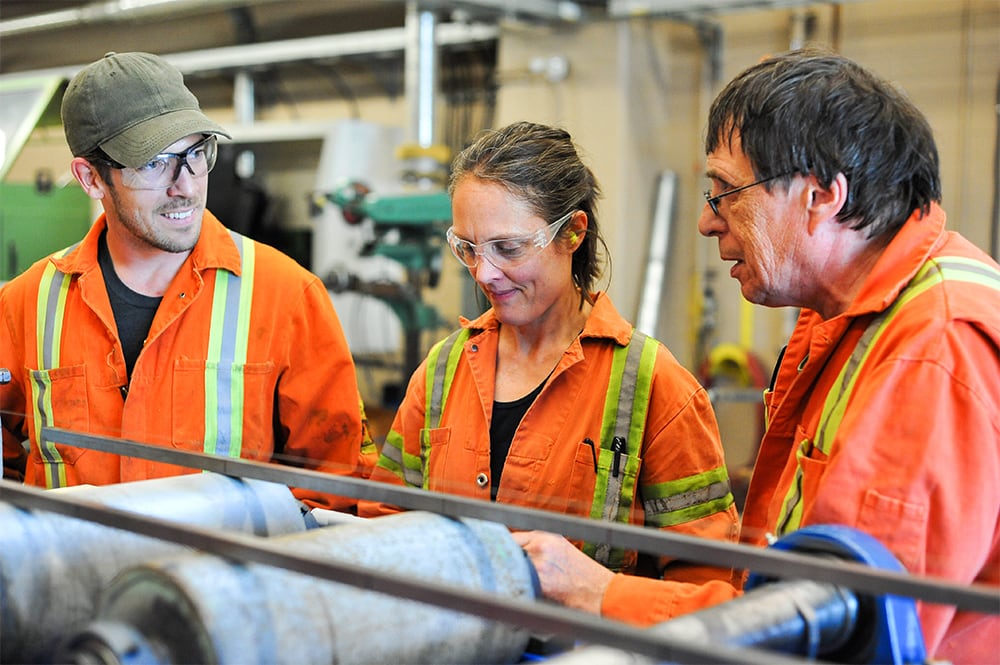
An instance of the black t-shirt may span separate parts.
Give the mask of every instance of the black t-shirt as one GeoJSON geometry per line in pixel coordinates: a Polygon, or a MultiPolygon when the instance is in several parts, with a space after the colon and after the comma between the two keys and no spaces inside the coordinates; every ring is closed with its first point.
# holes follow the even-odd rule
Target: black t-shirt
{"type": "Polygon", "coordinates": [[[99,238],[98,259],[103,275],[124,355],[129,381],[132,375],[135,363],[150,329],[154,317],[162,298],[143,295],[128,288],[120,279],[115,271],[107,245],[106,232],[99,238]]]}
{"type": "Polygon", "coordinates": [[[530,393],[512,402],[504,402],[494,401],[490,433],[491,499],[495,501],[502,472],[510,447],[512,440],[523,417],[545,384],[545,380],[530,393]]]}

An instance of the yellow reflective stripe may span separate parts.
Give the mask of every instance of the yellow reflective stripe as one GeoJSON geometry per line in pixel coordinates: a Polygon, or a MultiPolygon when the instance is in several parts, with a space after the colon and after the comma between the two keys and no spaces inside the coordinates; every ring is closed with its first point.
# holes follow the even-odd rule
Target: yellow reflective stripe
{"type": "Polygon", "coordinates": [[[216,454],[219,436],[217,424],[218,404],[218,373],[221,356],[222,332],[224,325],[226,296],[228,288],[228,271],[216,270],[209,338],[204,378],[205,414],[204,441],[204,452],[208,454],[216,454]]]}
{"type": "MultiPolygon", "coordinates": [[[[39,369],[49,369],[59,367],[60,359],[63,314],[70,281],[64,273],[58,271],[53,263],[49,262],[45,267],[39,286],[36,316],[37,361],[39,369]]],[[[68,249],[55,254],[60,258],[68,249]]]]}
{"type": "Polygon", "coordinates": [[[633,348],[631,339],[628,345],[615,348],[613,353],[612,362],[602,419],[600,439],[602,447],[606,446],[610,447],[610,443],[617,433],[616,428],[618,424],[618,410],[624,384],[629,387],[624,381],[625,369],[628,359],[629,350],[633,348]]]}
{"type": "Polygon", "coordinates": [[[801,441],[796,452],[797,469],[791,485],[783,502],[782,512],[775,530],[780,535],[797,530],[801,524],[803,507],[802,496],[802,485],[803,481],[802,460],[807,457],[812,447],[811,441],[807,439],[801,441]]]}
{"type": "Polygon", "coordinates": [[[254,282],[253,277],[255,273],[255,247],[252,240],[239,236],[242,246],[242,268],[239,283],[239,300],[235,332],[233,364],[241,368],[237,380],[232,381],[230,388],[232,406],[230,424],[230,430],[233,434],[233,439],[229,454],[233,457],[239,457],[242,451],[244,414],[245,410],[245,377],[242,370],[247,362],[251,311],[254,282]]]}
{"type": "Polygon", "coordinates": [[[402,435],[391,429],[382,447],[377,466],[387,470],[395,475],[408,486],[415,487],[424,487],[421,457],[415,455],[411,455],[405,452],[403,439],[402,435]]]}
{"type": "MultiPolygon", "coordinates": [[[[44,461],[44,472],[46,488],[66,486],[66,474],[61,455],[53,442],[48,442],[41,438],[41,429],[54,423],[51,399],[51,383],[49,371],[59,367],[61,356],[61,342],[66,301],[71,278],[57,269],[50,260],[46,265],[39,283],[36,305],[36,348],[38,369],[30,372],[32,395],[32,413],[39,452],[44,461]]],[[[53,254],[53,258],[61,258],[77,246],[73,245],[53,254]]]]}
{"type": "Polygon", "coordinates": [[[471,334],[469,330],[464,328],[455,331],[446,338],[433,345],[428,355],[427,364],[426,385],[425,429],[433,429],[439,427],[444,407],[464,344],[471,334]]]}
{"type": "Polygon", "coordinates": [[[808,456],[813,446],[828,456],[831,452],[832,442],[841,422],[861,368],[868,358],[872,350],[891,322],[906,304],[945,280],[973,283],[1000,291],[1000,273],[992,266],[976,259],[961,257],[944,256],[928,260],[890,306],[871,321],[826,396],[814,444],[810,445],[808,440],[801,442],[796,454],[797,462],[796,474],[783,502],[783,510],[776,529],[779,536],[799,528],[802,516],[802,458],[808,456]]]}
{"type": "Polygon", "coordinates": [[[238,458],[242,451],[245,392],[244,371],[247,355],[255,263],[255,248],[253,240],[231,231],[232,236],[241,254],[242,268],[240,276],[222,269],[216,270],[204,381],[205,389],[205,423],[204,452],[238,458]]]}
{"type": "MultiPolygon", "coordinates": [[[[658,341],[634,329],[629,344],[614,350],[601,427],[601,447],[591,511],[591,518],[614,522],[627,523],[636,498],[640,455],[658,346],[658,341]]],[[[599,562],[611,568],[620,568],[624,557],[624,550],[602,543],[598,544],[586,543],[583,549],[599,562]]]]}
{"type": "Polygon", "coordinates": [[[471,336],[471,330],[462,327],[435,344],[429,352],[426,365],[424,427],[420,434],[420,457],[409,456],[405,451],[401,437],[399,443],[401,459],[398,461],[404,473],[406,483],[412,486],[428,488],[430,475],[426,473],[426,468],[429,464],[431,451],[430,442],[430,430],[440,427],[443,412],[450,389],[463,349],[465,341],[471,336]]]}
{"type": "Polygon", "coordinates": [[[39,451],[44,463],[43,468],[46,488],[62,487],[67,484],[65,466],[55,443],[42,439],[40,428],[52,424],[51,383],[48,370],[36,370],[31,372],[33,396],[32,400],[39,451]]]}
{"type": "Polygon", "coordinates": [[[377,455],[378,449],[371,435],[363,400],[359,395],[358,404],[359,411],[362,419],[362,432],[361,455],[366,457],[370,455],[377,455]]]}
{"type": "Polygon", "coordinates": [[[708,516],[727,509],[734,501],[730,488],[728,470],[723,466],[676,480],[643,486],[643,503],[647,525],[661,527],[671,526],[708,516]]]}

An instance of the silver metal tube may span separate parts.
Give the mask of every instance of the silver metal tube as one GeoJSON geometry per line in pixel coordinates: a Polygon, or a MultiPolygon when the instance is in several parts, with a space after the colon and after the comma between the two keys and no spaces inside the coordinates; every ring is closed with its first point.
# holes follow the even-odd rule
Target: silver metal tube
{"type": "MultiPolygon", "coordinates": [[[[42,511],[25,511],[0,502],[0,662],[50,662],[59,640],[70,630],[94,618],[101,590],[122,570],[155,557],[187,551],[180,546],[81,520],[42,511]]],[[[99,487],[81,486],[50,491],[125,510],[207,528],[266,536],[300,532],[306,529],[298,503],[285,485],[253,480],[242,480],[215,474],[203,473],[99,487]]]]}
{"type": "MultiPolygon", "coordinates": [[[[856,633],[865,631],[858,619],[859,601],[852,591],[835,585],[802,580],[773,582],[755,589],[736,599],[653,626],[648,630],[660,636],[681,639],[692,645],[762,648],[784,653],[806,656],[811,659],[835,653],[846,645],[856,633]]],[[[644,665],[654,663],[652,659],[623,651],[600,647],[584,647],[548,660],[553,665],[644,665]]],[[[852,660],[835,662],[862,662],[852,660]]]]}
{"type": "Polygon", "coordinates": [[[664,171],[660,176],[649,240],[649,250],[636,326],[641,331],[650,336],[661,338],[658,325],[663,294],[666,287],[667,266],[669,258],[671,229],[674,222],[676,203],[677,175],[672,171],[664,171]]]}
{"type": "MultiPolygon", "coordinates": [[[[116,648],[159,654],[161,663],[201,662],[206,663],[489,663],[516,662],[523,654],[529,638],[526,632],[473,616],[259,564],[238,564],[210,554],[180,556],[125,571],[109,588],[103,598],[99,621],[70,641],[62,662],[91,663],[128,663],[128,653],[115,653],[116,648]]],[[[465,588],[484,594],[529,600],[536,596],[534,577],[527,559],[502,525],[474,520],[457,520],[429,513],[408,512],[269,540],[301,555],[357,563],[360,577],[365,566],[465,588]]]]}
{"type": "Polygon", "coordinates": [[[410,0],[407,5],[406,27],[407,37],[405,56],[405,82],[407,99],[411,112],[411,120],[412,140],[421,147],[426,148],[435,144],[435,108],[437,81],[437,57],[436,34],[437,21],[433,12],[421,9],[415,0],[410,0]]]}

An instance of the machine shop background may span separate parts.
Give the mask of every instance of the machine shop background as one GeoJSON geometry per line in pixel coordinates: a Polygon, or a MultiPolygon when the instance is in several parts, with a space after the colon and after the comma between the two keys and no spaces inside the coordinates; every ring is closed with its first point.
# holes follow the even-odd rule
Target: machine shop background
{"type": "MultiPolygon", "coordinates": [[[[941,152],[944,198],[950,226],[998,258],[1000,232],[998,118],[1000,107],[1000,1],[991,0],[855,0],[812,2],[749,0],[425,0],[157,0],[0,0],[0,100],[22,89],[26,81],[62,81],[108,51],[145,50],[172,58],[207,112],[234,134],[211,177],[209,208],[232,227],[281,248],[326,280],[358,364],[359,382],[376,437],[384,437],[413,364],[432,344],[481,307],[464,268],[448,256],[439,212],[415,204],[414,194],[441,193],[445,159],[437,158],[438,170],[408,160],[400,149],[417,146],[421,155],[455,154],[481,129],[523,119],[564,126],[574,137],[604,189],[599,220],[611,251],[610,294],[626,316],[663,341],[685,365],[712,383],[730,469],[748,464],[759,435],[754,404],[796,313],[747,305],[717,257],[715,242],[698,236],[696,222],[703,204],[703,129],[709,102],[729,78],[765,55],[808,44],[825,44],[897,82],[929,117],[941,152]],[[382,217],[380,206],[339,206],[336,192],[404,205],[402,217],[382,217]],[[430,50],[420,50],[419,25],[428,21],[435,39],[430,50]]],[[[96,214],[68,172],[69,155],[58,119],[60,84],[40,83],[46,102],[27,115],[6,102],[0,106],[0,198],[0,279],[9,279],[37,258],[78,239],[96,214]]]]}

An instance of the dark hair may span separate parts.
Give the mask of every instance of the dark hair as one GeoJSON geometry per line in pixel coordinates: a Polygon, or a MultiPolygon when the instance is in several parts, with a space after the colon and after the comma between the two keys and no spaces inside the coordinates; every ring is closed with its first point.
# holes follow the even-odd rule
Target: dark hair
{"type": "Polygon", "coordinates": [[[723,141],[731,143],[736,132],[758,179],[788,173],[776,182],[788,183],[793,173],[813,174],[822,186],[829,186],[838,173],[844,173],[848,183],[848,198],[837,220],[852,223],[851,229],[866,229],[869,238],[884,234],[893,235],[917,208],[926,214],[931,203],[942,199],[938,153],[928,121],[902,91],[851,60],[823,49],[807,48],[769,58],[745,70],[725,87],[710,108],[706,140],[706,153],[710,153],[723,141]]]}
{"type": "Polygon", "coordinates": [[[569,133],[562,129],[529,122],[516,122],[505,127],[481,133],[473,144],[464,149],[453,161],[448,189],[451,195],[460,181],[468,176],[496,182],[530,206],[543,219],[553,221],[573,210],[581,210],[587,214],[589,222],[582,244],[573,255],[571,272],[575,283],[581,290],[581,298],[590,301],[602,268],[598,253],[598,244],[604,247],[605,257],[609,257],[606,244],[600,233],[596,212],[596,202],[600,195],[600,188],[593,173],[582,161],[569,133]]]}
{"type": "Polygon", "coordinates": [[[125,168],[120,164],[111,158],[99,147],[90,152],[80,156],[91,164],[101,177],[108,187],[114,189],[114,184],[111,178],[111,170],[118,168],[125,168]]]}

